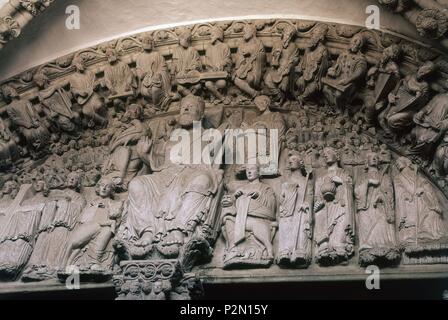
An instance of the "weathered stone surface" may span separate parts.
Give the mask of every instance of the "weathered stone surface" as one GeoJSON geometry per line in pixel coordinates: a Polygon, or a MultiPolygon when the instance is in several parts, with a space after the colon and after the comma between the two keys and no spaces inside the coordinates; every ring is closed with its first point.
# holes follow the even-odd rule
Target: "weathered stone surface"
{"type": "Polygon", "coordinates": [[[279,271],[278,280],[303,276],[357,278],[365,266],[394,267],[389,276],[428,272],[443,273],[441,265],[448,263],[448,190],[445,111],[448,107],[446,89],[445,56],[398,37],[348,26],[290,20],[258,20],[203,24],[126,37],[70,54],[65,65],[48,63],[4,82],[1,87],[3,102],[0,130],[0,182],[3,188],[0,203],[0,275],[2,281],[35,282],[59,279],[63,283],[76,269],[82,281],[115,282],[119,299],[192,299],[202,294],[201,277],[221,277],[235,280],[255,272],[261,281],[279,271]]]}

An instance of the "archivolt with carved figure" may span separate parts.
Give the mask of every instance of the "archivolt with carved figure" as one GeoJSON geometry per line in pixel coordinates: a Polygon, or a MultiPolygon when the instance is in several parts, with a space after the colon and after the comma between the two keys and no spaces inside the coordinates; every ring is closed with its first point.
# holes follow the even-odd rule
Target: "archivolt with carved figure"
{"type": "MultiPolygon", "coordinates": [[[[190,299],[200,293],[197,265],[212,269],[270,268],[295,269],[298,275],[306,271],[332,273],[333,266],[375,265],[400,269],[405,265],[435,265],[448,263],[448,207],[447,64],[445,55],[392,35],[351,26],[294,20],[258,20],[208,23],[126,37],[83,50],[35,68],[4,82],[1,86],[0,157],[2,196],[0,203],[0,276],[3,281],[38,281],[68,277],[67,266],[77,266],[83,281],[114,281],[120,299],[190,299]],[[227,129],[241,129],[242,138],[251,129],[278,130],[277,148],[269,146],[268,153],[279,149],[277,170],[264,171],[261,161],[243,164],[210,161],[191,164],[172,162],[171,154],[178,141],[171,140],[173,132],[180,129],[192,141],[188,153],[207,151],[207,158],[225,157],[227,151],[203,147],[223,143],[196,134],[194,122],[203,130],[214,128],[224,137],[227,129]]],[[[270,138],[258,131],[257,138],[270,138]]]]}

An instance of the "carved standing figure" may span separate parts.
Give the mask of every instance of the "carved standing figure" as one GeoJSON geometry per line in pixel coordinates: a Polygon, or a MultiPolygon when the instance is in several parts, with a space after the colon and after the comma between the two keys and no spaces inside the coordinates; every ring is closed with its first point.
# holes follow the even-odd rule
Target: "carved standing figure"
{"type": "Polygon", "coordinates": [[[442,254],[448,247],[448,231],[444,217],[445,207],[440,199],[438,190],[428,180],[423,174],[418,171],[418,167],[414,166],[408,158],[400,157],[395,164],[398,170],[398,174],[394,178],[394,185],[396,197],[396,204],[398,231],[398,238],[400,243],[405,249],[405,254],[409,256],[423,254],[430,257],[442,254]]]}
{"type": "Polygon", "coordinates": [[[325,45],[325,40],[328,30],[328,25],[320,25],[312,30],[310,41],[300,62],[297,68],[298,70],[298,78],[296,82],[297,90],[297,97],[299,101],[303,103],[309,101],[314,96],[322,90],[322,79],[326,74],[330,64],[328,50],[325,45]]]}
{"type": "Polygon", "coordinates": [[[385,266],[395,264],[399,261],[400,255],[397,248],[395,238],[395,204],[393,184],[388,170],[381,170],[379,166],[379,158],[377,154],[371,152],[367,154],[366,169],[361,178],[355,190],[355,194],[358,216],[357,220],[359,239],[359,261],[361,266],[376,265],[385,266]]]}
{"type": "Polygon", "coordinates": [[[306,267],[311,263],[312,257],[313,210],[314,184],[312,171],[307,172],[300,154],[297,152],[291,152],[288,158],[290,174],[282,185],[281,190],[280,210],[279,219],[279,241],[277,258],[277,262],[282,266],[289,266],[306,267]]]}
{"type": "Polygon", "coordinates": [[[41,224],[42,232],[45,228],[46,233],[41,233],[37,239],[35,248],[22,278],[28,281],[40,281],[55,277],[58,270],[65,267],[69,236],[76,226],[79,217],[86,203],[84,197],[80,192],[81,182],[81,174],[74,172],[68,175],[65,185],[66,189],[60,190],[53,190],[49,193],[46,205],[45,215],[41,224]]]}
{"type": "Polygon", "coordinates": [[[335,149],[328,147],[323,150],[323,156],[327,165],[316,178],[314,206],[315,222],[315,240],[317,244],[317,252],[316,261],[321,265],[332,265],[340,263],[346,263],[353,254],[354,250],[353,186],[352,179],[346,171],[339,167],[339,156],[335,149]]]}
{"type": "MultiPolygon", "coordinates": [[[[205,66],[206,72],[213,73],[225,72],[229,74],[232,66],[232,61],[230,48],[228,44],[224,43],[224,30],[218,26],[214,26],[211,30],[211,42],[206,50],[204,67],[205,66]]],[[[227,82],[225,77],[220,79],[214,79],[206,80],[205,85],[208,91],[212,93],[217,100],[217,102],[221,102],[225,100],[222,90],[226,88],[227,82]]]]}
{"type": "Polygon", "coordinates": [[[244,33],[242,42],[239,44],[237,53],[236,62],[233,78],[236,86],[252,98],[255,98],[259,93],[258,89],[261,83],[263,73],[266,61],[266,54],[264,46],[261,40],[257,38],[257,31],[256,27],[248,23],[244,28],[244,33]]]}
{"type": "Polygon", "coordinates": [[[136,71],[141,94],[152,102],[156,109],[165,110],[169,103],[171,88],[171,82],[170,75],[167,64],[163,56],[158,52],[154,50],[155,42],[151,35],[142,37],[142,47],[143,51],[136,57],[136,71]]]}
{"type": "Polygon", "coordinates": [[[271,67],[267,72],[264,79],[264,82],[268,90],[269,95],[273,96],[275,101],[280,104],[282,103],[286,95],[290,92],[291,86],[291,79],[293,71],[299,60],[299,48],[295,42],[296,30],[293,26],[287,26],[283,31],[282,38],[274,43],[272,53],[271,67]]]}
{"type": "Polygon", "coordinates": [[[270,265],[273,261],[274,257],[273,246],[272,242],[277,228],[276,217],[276,198],[273,189],[268,185],[260,181],[260,169],[258,164],[250,165],[246,165],[246,174],[248,182],[239,188],[233,196],[225,196],[222,201],[223,210],[223,234],[226,244],[224,259],[224,268],[229,268],[241,266],[258,266],[265,267],[270,265]]]}

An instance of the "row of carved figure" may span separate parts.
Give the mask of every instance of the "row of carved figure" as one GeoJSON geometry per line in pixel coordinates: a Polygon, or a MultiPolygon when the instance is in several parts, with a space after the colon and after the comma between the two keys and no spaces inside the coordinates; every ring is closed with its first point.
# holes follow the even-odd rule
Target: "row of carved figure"
{"type": "Polygon", "coordinates": [[[105,127],[117,111],[123,111],[126,105],[136,103],[143,106],[142,114],[162,113],[170,108],[172,103],[190,94],[201,95],[216,103],[233,104],[250,103],[260,95],[270,96],[276,107],[300,110],[313,105],[329,113],[361,113],[371,127],[376,127],[385,140],[424,161],[436,177],[443,178],[447,172],[446,147],[447,97],[444,92],[434,96],[429,80],[435,76],[436,64],[430,61],[424,63],[414,72],[404,75],[399,65],[401,54],[400,45],[393,44],[386,48],[376,65],[369,67],[368,59],[363,52],[366,46],[366,36],[361,32],[353,36],[347,49],[342,51],[334,61],[325,43],[328,25],[318,24],[311,31],[309,41],[303,53],[295,41],[298,34],[293,25],[284,26],[281,38],[274,40],[270,54],[257,34],[257,28],[249,23],[244,26],[243,38],[234,55],[224,39],[223,29],[217,25],[210,28],[211,40],[202,57],[191,41],[191,29],[181,29],[178,46],[172,48],[170,64],[155,48],[152,36],[144,35],[141,42],[142,52],[132,56],[130,63],[121,59],[116,49],[111,46],[106,49],[108,64],[95,70],[87,68],[84,55],[75,56],[73,63],[76,72],[63,79],[52,83],[43,68],[33,77],[39,91],[35,94],[22,99],[13,86],[6,84],[2,87],[3,96],[9,103],[6,109],[8,118],[0,122],[1,167],[7,168],[21,157],[31,156],[36,160],[48,153],[48,141],[57,142],[65,132],[75,137],[83,127],[105,127]]]}
{"type": "MultiPolygon", "coordinates": [[[[79,172],[64,172],[64,168],[58,168],[58,156],[53,156],[39,168],[30,172],[33,185],[25,184],[20,186],[13,180],[6,182],[3,189],[0,236],[0,272],[4,278],[13,279],[20,275],[24,281],[41,280],[57,276],[64,278],[67,265],[76,265],[84,275],[107,278],[122,260],[179,259],[186,271],[203,258],[210,258],[212,248],[220,233],[225,241],[225,250],[222,260],[224,268],[269,266],[274,260],[282,266],[307,267],[314,257],[317,263],[324,266],[346,263],[357,251],[361,265],[376,264],[381,266],[398,264],[404,250],[404,264],[447,263],[447,248],[446,199],[422,172],[405,157],[392,159],[392,152],[377,143],[360,147],[355,144],[352,150],[358,161],[347,161],[341,165],[342,158],[337,150],[346,133],[340,132],[338,138],[324,141],[317,158],[306,162],[307,151],[319,150],[314,144],[302,150],[286,147],[279,156],[288,164],[280,178],[270,177],[260,180],[260,166],[256,164],[245,166],[245,181],[224,178],[226,173],[237,173],[228,166],[173,163],[168,154],[177,141],[157,137],[139,120],[141,109],[138,105],[130,105],[121,129],[109,141],[109,157],[103,159],[102,177],[96,186],[97,197],[92,197],[87,188],[82,189],[79,172]]],[[[177,124],[193,136],[193,121],[206,123],[204,99],[190,95],[182,99],[177,124]]],[[[269,111],[270,99],[262,96],[255,99],[261,113],[249,126],[275,128],[286,135],[283,114],[269,111]]],[[[236,124],[230,118],[218,126],[222,130],[236,124]]],[[[304,136],[298,127],[297,137],[304,136]]],[[[73,170],[72,164],[66,165],[73,170]]]]}
{"type": "Polygon", "coordinates": [[[5,3],[2,3],[0,10],[0,50],[4,47],[7,42],[14,38],[16,38],[20,35],[21,31],[26,24],[50,6],[53,0],[10,0],[5,3]]]}

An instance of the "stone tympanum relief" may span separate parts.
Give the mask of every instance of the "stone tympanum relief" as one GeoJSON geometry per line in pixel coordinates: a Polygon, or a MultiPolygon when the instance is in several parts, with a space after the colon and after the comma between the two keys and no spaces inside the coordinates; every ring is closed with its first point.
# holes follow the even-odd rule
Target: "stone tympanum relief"
{"type": "Polygon", "coordinates": [[[231,273],[236,269],[281,268],[300,273],[302,269],[331,271],[336,268],[391,267],[399,274],[403,265],[429,265],[448,263],[448,160],[446,139],[448,100],[446,86],[447,70],[446,56],[395,36],[360,28],[306,21],[278,20],[207,23],[141,34],[85,49],[35,68],[1,83],[0,130],[0,276],[2,281],[37,281],[57,279],[64,282],[75,267],[82,281],[113,281],[119,300],[146,299],[190,299],[202,295],[201,283],[194,273],[199,266],[231,273]],[[233,161],[237,155],[225,141],[242,142],[243,162],[233,161]],[[251,155],[250,144],[256,145],[265,140],[266,148],[251,155]]]}

